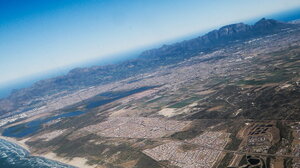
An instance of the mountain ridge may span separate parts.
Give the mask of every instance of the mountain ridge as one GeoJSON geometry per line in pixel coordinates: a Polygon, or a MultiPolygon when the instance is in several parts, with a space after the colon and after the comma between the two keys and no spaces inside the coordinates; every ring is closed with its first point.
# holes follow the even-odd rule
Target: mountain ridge
{"type": "Polygon", "coordinates": [[[150,55],[148,54],[156,54],[156,52],[166,51],[166,48],[170,48],[174,46],[177,47],[185,47],[185,49],[189,50],[189,48],[185,46],[187,45],[191,45],[193,46],[205,50],[212,46],[207,46],[207,45],[211,45],[211,43],[216,43],[216,40],[221,40],[217,42],[222,42],[225,40],[235,40],[245,38],[273,33],[287,27],[293,27],[292,24],[277,21],[272,19],[267,19],[263,18],[257,22],[253,25],[248,25],[243,23],[239,23],[227,25],[220,28],[216,30],[211,31],[206,34],[202,36],[200,36],[190,40],[186,40],[182,42],[169,45],[165,45],[160,48],[146,51],[141,54],[142,58],[144,56],[146,57],[150,55]],[[160,49],[160,51],[157,50],[160,49]]]}
{"type": "Polygon", "coordinates": [[[231,24],[224,26],[217,30],[213,30],[202,36],[168,45],[163,45],[162,47],[145,51],[141,53],[139,57],[135,59],[125,61],[120,63],[101,66],[95,66],[88,68],[74,68],[65,75],[47,79],[36,82],[31,87],[15,90],[6,98],[0,100],[0,115],[9,112],[13,111],[32,100],[33,99],[38,99],[42,101],[42,97],[57,93],[66,90],[70,91],[92,86],[105,84],[127,78],[137,74],[141,74],[153,70],[162,66],[177,63],[185,59],[198,55],[202,52],[210,52],[219,47],[230,44],[253,38],[255,38],[279,32],[287,28],[292,28],[297,27],[296,25],[277,21],[272,19],[267,19],[263,18],[253,25],[249,25],[242,23],[231,24]]]}

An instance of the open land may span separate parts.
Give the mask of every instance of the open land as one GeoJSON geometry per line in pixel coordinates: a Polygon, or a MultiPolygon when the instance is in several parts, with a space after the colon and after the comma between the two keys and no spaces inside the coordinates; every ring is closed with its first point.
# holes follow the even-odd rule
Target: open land
{"type": "Polygon", "coordinates": [[[178,63],[165,65],[152,71],[132,76],[112,83],[94,86],[77,90],[71,90],[57,93],[42,98],[44,103],[36,104],[35,108],[21,113],[22,109],[17,110],[15,115],[4,117],[0,120],[1,131],[14,126],[20,126],[18,131],[26,128],[26,123],[40,119],[46,120],[50,117],[59,115],[74,111],[84,111],[81,115],[55,119],[42,124],[36,132],[22,137],[17,137],[12,141],[25,143],[33,154],[43,156],[66,163],[81,167],[126,168],[151,168],[155,167],[186,168],[217,168],[232,167],[239,168],[300,167],[300,28],[284,30],[279,33],[238,42],[219,47],[207,52],[201,52],[190,58],[178,63]]]}

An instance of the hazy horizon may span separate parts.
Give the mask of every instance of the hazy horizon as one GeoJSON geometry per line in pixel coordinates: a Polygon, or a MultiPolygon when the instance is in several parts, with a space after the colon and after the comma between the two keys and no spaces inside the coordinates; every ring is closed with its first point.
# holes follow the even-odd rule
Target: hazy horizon
{"type": "Polygon", "coordinates": [[[14,1],[1,1],[0,9],[0,52],[1,56],[0,61],[0,84],[8,83],[18,79],[67,66],[73,65],[95,59],[104,59],[113,54],[118,53],[135,50],[141,48],[154,45],[158,43],[201,32],[223,25],[261,17],[295,8],[300,7],[300,2],[296,0],[290,0],[286,1],[274,0],[242,2],[236,0],[212,2],[207,0],[203,1],[190,0],[188,1],[167,0],[160,3],[156,3],[152,1],[108,1],[104,0],[100,1],[83,1],[79,0],[71,1],[39,1],[31,0],[26,2],[14,1]]]}
{"type": "MultiPolygon", "coordinates": [[[[194,38],[205,34],[212,30],[217,29],[226,25],[220,25],[213,28],[208,29],[201,32],[192,33],[184,36],[175,37],[171,39],[158,42],[151,45],[145,46],[140,48],[136,48],[129,51],[125,51],[117,53],[111,54],[104,58],[98,57],[88,60],[72,64],[54,68],[52,69],[25,76],[19,79],[13,80],[8,81],[4,83],[0,83],[0,98],[6,97],[10,94],[12,90],[17,89],[24,88],[30,86],[39,80],[43,80],[49,78],[67,74],[71,70],[75,68],[81,68],[99,65],[104,65],[118,62],[126,60],[137,57],[141,52],[148,49],[157,48],[165,44],[169,45],[170,44],[177,42],[194,38]]],[[[300,13],[297,7],[293,9],[289,10],[264,16],[253,18],[246,20],[240,22],[244,22],[242,23],[252,24],[263,18],[273,19],[277,19],[283,21],[289,21],[293,20],[300,19],[300,13]]]]}
{"type": "Polygon", "coordinates": [[[255,167],[259,168],[286,167],[298,167],[300,163],[300,0],[254,0],[250,1],[232,0],[90,0],[0,0],[0,168],[88,168],[107,167],[130,168],[194,168],[255,167]]]}
{"type": "MultiPolygon", "coordinates": [[[[221,27],[227,24],[222,24],[222,25],[215,26],[202,31],[200,30],[196,32],[188,33],[185,35],[179,35],[175,37],[165,40],[159,41],[155,43],[135,48],[130,50],[117,52],[112,54],[108,54],[103,56],[95,57],[90,58],[83,61],[76,62],[71,64],[61,65],[60,67],[56,67],[49,69],[39,71],[30,74],[24,75],[15,79],[9,80],[0,80],[0,98],[8,96],[10,92],[14,89],[18,89],[30,86],[37,81],[48,78],[66,74],[69,71],[74,68],[81,67],[87,67],[97,65],[103,65],[109,63],[113,63],[117,61],[121,61],[125,60],[129,58],[133,58],[139,55],[139,53],[145,50],[159,47],[164,44],[170,44],[176,42],[193,38],[204,34],[212,30],[213,30],[221,27]]],[[[272,19],[278,19],[284,21],[288,21],[298,19],[300,19],[300,15],[299,8],[293,8],[293,9],[264,15],[239,21],[233,23],[242,22],[252,24],[260,19],[264,17],[272,19]]],[[[231,25],[232,23],[226,23],[231,25]]],[[[3,70],[2,73],[6,73],[3,70]]]]}

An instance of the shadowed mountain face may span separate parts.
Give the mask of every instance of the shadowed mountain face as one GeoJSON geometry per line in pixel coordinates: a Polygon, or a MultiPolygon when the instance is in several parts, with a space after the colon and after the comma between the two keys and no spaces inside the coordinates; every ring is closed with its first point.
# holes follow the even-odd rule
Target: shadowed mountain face
{"type": "Polygon", "coordinates": [[[294,27],[295,25],[285,23],[270,19],[263,18],[259,21],[253,25],[248,25],[243,23],[239,23],[225,26],[217,30],[212,31],[203,36],[198,37],[194,39],[171,45],[165,45],[158,49],[149,50],[142,53],[141,57],[151,58],[182,57],[186,57],[191,55],[182,54],[189,51],[194,54],[198,52],[204,52],[208,51],[213,50],[217,47],[223,46],[236,41],[237,40],[245,40],[251,38],[262,36],[275,33],[281,31],[282,29],[294,27]]]}
{"type": "MultiPolygon", "coordinates": [[[[73,91],[87,87],[106,84],[140,74],[153,71],[161,66],[166,65],[174,64],[191,57],[216,50],[223,46],[230,44],[239,43],[252,38],[256,38],[265,36],[279,32],[288,28],[292,29],[300,26],[299,25],[280,22],[275,20],[267,19],[262,19],[253,25],[248,25],[243,23],[239,23],[225,26],[217,30],[212,31],[203,36],[193,39],[170,45],[164,45],[160,48],[144,51],[138,58],[117,64],[102,66],[96,66],[88,68],[77,68],[72,70],[66,75],[40,81],[28,88],[16,90],[7,98],[0,100],[0,115],[4,114],[8,112],[12,112],[22,106],[27,104],[27,107],[37,104],[42,103],[42,101],[31,101],[63,91],[73,91]]],[[[207,59],[203,59],[202,61],[207,61],[207,59]]],[[[223,59],[219,57],[215,59],[223,59]]]]}
{"type": "Polygon", "coordinates": [[[0,100],[0,131],[3,136],[13,137],[29,146],[32,152],[42,156],[55,155],[66,159],[85,158],[91,166],[128,168],[191,167],[219,168],[230,167],[266,167],[292,167],[299,164],[300,138],[300,27],[297,23],[284,23],[273,20],[262,19],[253,25],[248,25],[241,23],[229,25],[196,38],[143,52],[138,58],[116,64],[73,69],[66,75],[39,81],[29,88],[17,90],[7,98],[0,100]]]}

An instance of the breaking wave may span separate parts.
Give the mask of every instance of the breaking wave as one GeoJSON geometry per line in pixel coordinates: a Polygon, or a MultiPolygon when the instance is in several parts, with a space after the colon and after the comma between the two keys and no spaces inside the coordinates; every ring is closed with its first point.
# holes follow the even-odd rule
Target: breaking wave
{"type": "Polygon", "coordinates": [[[0,167],[7,168],[75,168],[71,166],[70,166],[44,158],[41,157],[31,156],[30,153],[21,147],[15,144],[2,139],[0,139],[0,167]]]}

